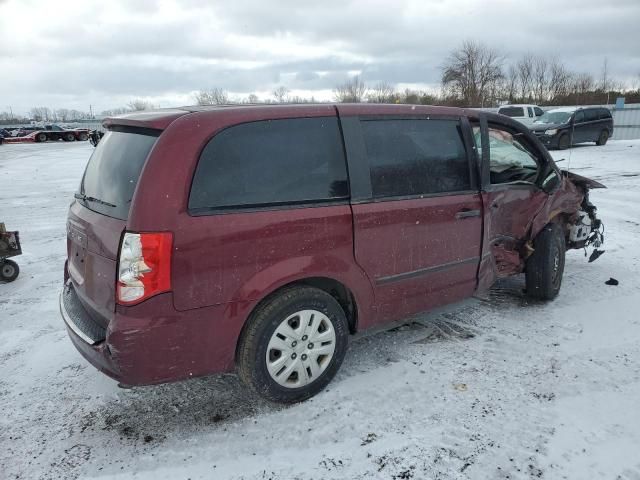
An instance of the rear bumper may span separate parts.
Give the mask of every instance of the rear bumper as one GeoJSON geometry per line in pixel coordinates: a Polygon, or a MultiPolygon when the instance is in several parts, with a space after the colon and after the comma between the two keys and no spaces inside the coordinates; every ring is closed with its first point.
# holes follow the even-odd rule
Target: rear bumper
{"type": "MultiPolygon", "coordinates": [[[[64,291],[60,298],[60,310],[73,344],[86,360],[108,376],[126,385],[146,385],[163,383],[233,370],[235,361],[235,348],[242,326],[251,305],[243,303],[236,303],[196,309],[182,312],[175,310],[171,293],[161,294],[133,307],[118,306],[102,341],[89,331],[88,327],[82,323],[86,318],[64,299],[64,291]]],[[[89,316],[85,309],[84,315],[89,316]]]]}

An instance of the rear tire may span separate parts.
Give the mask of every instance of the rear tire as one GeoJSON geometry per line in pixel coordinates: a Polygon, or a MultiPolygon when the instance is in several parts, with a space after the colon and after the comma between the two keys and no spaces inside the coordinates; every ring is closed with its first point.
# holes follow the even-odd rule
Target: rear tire
{"type": "Polygon", "coordinates": [[[0,280],[4,282],[12,282],[18,277],[19,273],[19,267],[17,263],[11,260],[4,260],[0,266],[0,280]]]}
{"type": "Polygon", "coordinates": [[[609,136],[609,134],[608,130],[602,130],[596,142],[596,145],[602,146],[606,144],[608,140],[609,136]]]}
{"type": "Polygon", "coordinates": [[[569,135],[565,133],[561,135],[558,141],[558,149],[561,150],[565,150],[570,147],[570,142],[569,135]]]}
{"type": "Polygon", "coordinates": [[[344,311],[335,298],[320,289],[304,286],[286,288],[269,298],[252,313],[240,339],[237,354],[238,373],[242,381],[256,393],[274,402],[285,403],[300,402],[317,394],[333,379],[344,358],[348,344],[348,325],[344,311]]]}
{"type": "Polygon", "coordinates": [[[63,139],[68,142],[75,141],[75,135],[72,133],[66,133],[63,139]]]}
{"type": "Polygon", "coordinates": [[[541,300],[552,300],[558,295],[561,285],[565,262],[565,238],[563,229],[559,224],[550,223],[537,235],[533,242],[534,252],[526,261],[526,291],[528,296],[541,300]]]}
{"type": "Polygon", "coordinates": [[[36,136],[36,141],[39,142],[46,142],[48,137],[47,138],[47,134],[43,133],[41,133],[36,136]]]}

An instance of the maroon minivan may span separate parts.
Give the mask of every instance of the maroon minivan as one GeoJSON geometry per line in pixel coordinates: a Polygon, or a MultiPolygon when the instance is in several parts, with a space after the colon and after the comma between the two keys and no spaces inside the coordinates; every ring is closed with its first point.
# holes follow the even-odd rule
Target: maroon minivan
{"type": "Polygon", "coordinates": [[[60,308],[72,341],[84,357],[105,373],[125,385],[156,384],[236,369],[243,381],[266,398],[282,402],[299,401],[316,394],[331,380],[344,358],[350,334],[460,300],[489,288],[497,278],[525,272],[527,293],[538,299],[553,299],[560,289],[566,249],[601,245],[600,224],[587,191],[602,184],[558,169],[542,144],[524,126],[504,116],[453,108],[400,105],[307,105],[195,107],[132,114],[105,120],[106,134],[93,153],[69,211],[67,227],[68,256],[60,308]]]}

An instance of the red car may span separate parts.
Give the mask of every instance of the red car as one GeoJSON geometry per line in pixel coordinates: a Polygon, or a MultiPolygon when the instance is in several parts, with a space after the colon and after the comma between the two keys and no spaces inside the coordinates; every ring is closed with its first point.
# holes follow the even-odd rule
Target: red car
{"type": "Polygon", "coordinates": [[[600,223],[587,191],[604,185],[559,170],[542,144],[522,125],[504,116],[454,108],[399,105],[339,105],[198,107],[133,114],[105,120],[106,133],[90,159],[68,217],[65,283],[59,305],[73,343],[89,362],[124,385],[155,384],[233,370],[253,389],[273,401],[296,402],[314,395],[327,385],[343,361],[350,334],[470,297],[490,287],[497,278],[525,272],[527,293],[538,299],[552,300],[560,289],[566,249],[600,244],[600,223]]]}

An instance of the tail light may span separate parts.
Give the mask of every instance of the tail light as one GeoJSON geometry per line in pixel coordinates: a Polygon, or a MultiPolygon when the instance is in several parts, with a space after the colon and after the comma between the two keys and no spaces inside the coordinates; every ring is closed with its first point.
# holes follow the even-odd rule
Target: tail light
{"type": "Polygon", "coordinates": [[[157,233],[137,233],[125,232],[119,254],[119,258],[116,299],[118,303],[125,305],[138,303],[150,297],[171,290],[171,272],[172,234],[167,232],[157,233]]]}

